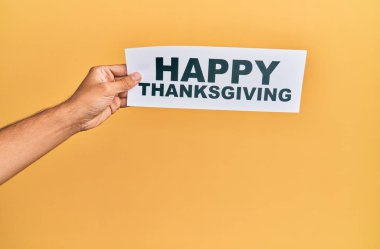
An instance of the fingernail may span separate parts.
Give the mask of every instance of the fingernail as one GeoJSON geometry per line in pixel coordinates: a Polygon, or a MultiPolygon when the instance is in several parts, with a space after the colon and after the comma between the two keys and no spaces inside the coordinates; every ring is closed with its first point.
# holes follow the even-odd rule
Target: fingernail
{"type": "Polygon", "coordinates": [[[130,73],[131,78],[135,81],[140,81],[141,80],[141,76],[140,73],[136,72],[135,72],[131,74],[130,73]]]}

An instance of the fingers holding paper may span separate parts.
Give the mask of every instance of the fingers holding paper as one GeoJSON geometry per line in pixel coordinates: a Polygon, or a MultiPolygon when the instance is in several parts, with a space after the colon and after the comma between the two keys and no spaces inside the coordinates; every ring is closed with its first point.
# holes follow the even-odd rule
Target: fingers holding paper
{"type": "Polygon", "coordinates": [[[116,81],[115,82],[118,86],[118,90],[116,91],[122,91],[118,93],[116,97],[120,98],[120,107],[126,107],[127,105],[127,101],[128,91],[138,84],[139,83],[141,79],[141,75],[137,72],[131,74],[126,77],[116,77],[116,81]]]}

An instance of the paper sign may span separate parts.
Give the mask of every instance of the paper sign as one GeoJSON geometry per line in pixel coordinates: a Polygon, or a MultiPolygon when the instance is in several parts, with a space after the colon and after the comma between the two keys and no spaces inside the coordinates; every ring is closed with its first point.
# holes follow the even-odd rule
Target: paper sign
{"type": "Polygon", "coordinates": [[[299,112],[302,86],[306,56],[306,51],[302,50],[261,49],[247,48],[216,47],[171,46],[153,47],[131,48],[125,49],[128,73],[141,72],[142,78],[140,84],[128,92],[128,106],[200,109],[258,111],[279,112],[299,112]]]}

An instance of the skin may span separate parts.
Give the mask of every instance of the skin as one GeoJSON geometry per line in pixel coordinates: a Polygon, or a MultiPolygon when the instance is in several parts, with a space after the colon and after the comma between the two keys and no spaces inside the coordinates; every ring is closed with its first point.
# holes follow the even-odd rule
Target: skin
{"type": "Polygon", "coordinates": [[[73,95],[65,101],[55,106],[42,111],[34,115],[9,125],[0,130],[0,184],[2,184],[50,151],[76,133],[94,128],[101,124],[120,108],[127,106],[127,92],[141,81],[141,76],[138,72],[127,75],[126,65],[111,65],[109,66],[99,66],[91,68],[87,75],[73,95]]]}

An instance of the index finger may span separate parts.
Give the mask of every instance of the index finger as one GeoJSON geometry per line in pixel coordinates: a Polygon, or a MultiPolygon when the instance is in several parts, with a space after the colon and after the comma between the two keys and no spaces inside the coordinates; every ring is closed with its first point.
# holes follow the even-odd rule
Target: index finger
{"type": "Polygon", "coordinates": [[[127,71],[126,64],[119,64],[115,65],[109,65],[107,66],[110,70],[114,76],[122,77],[123,76],[127,76],[127,71]]]}

